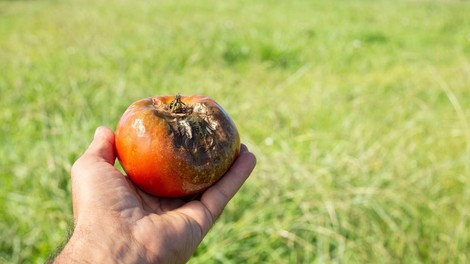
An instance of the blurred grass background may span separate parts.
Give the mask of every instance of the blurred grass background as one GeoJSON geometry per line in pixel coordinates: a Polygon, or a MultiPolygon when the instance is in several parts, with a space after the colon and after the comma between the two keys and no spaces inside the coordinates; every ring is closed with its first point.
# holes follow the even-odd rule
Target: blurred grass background
{"type": "Polygon", "coordinates": [[[85,1],[48,1],[0,1],[0,263],[42,263],[66,240],[72,220],[69,174],[71,165],[87,146],[96,127],[102,124],[114,128],[121,114],[131,102],[148,96],[168,94],[203,94],[218,100],[237,123],[243,140],[258,157],[258,165],[252,176],[231,203],[189,263],[469,263],[470,257],[470,2],[454,0],[260,1],[85,1]]]}

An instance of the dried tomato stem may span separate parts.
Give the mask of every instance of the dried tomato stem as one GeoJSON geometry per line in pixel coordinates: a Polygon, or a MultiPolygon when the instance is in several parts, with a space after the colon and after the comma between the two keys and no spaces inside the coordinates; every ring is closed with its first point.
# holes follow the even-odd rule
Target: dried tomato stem
{"type": "Polygon", "coordinates": [[[175,99],[170,102],[169,106],[169,110],[171,113],[180,114],[185,113],[189,110],[188,109],[187,105],[183,102],[181,100],[181,95],[177,94],[175,97],[175,99]]]}

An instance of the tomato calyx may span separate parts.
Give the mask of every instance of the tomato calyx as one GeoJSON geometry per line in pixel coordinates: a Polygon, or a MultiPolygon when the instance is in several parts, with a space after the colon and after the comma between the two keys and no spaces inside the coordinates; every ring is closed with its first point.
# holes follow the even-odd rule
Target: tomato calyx
{"type": "Polygon", "coordinates": [[[215,116],[216,114],[204,102],[186,103],[182,101],[182,96],[178,94],[170,102],[155,98],[151,99],[155,108],[155,115],[165,121],[167,125],[168,133],[172,138],[172,142],[173,146],[187,153],[196,165],[201,166],[206,166],[210,163],[219,159],[217,153],[217,149],[224,145],[228,144],[228,140],[229,136],[219,129],[220,125],[215,116]]]}
{"type": "Polygon", "coordinates": [[[190,110],[192,113],[192,108],[188,107],[187,106],[184,102],[181,101],[181,95],[177,94],[174,100],[170,102],[170,103],[167,108],[167,110],[174,114],[187,114],[190,110]]]}

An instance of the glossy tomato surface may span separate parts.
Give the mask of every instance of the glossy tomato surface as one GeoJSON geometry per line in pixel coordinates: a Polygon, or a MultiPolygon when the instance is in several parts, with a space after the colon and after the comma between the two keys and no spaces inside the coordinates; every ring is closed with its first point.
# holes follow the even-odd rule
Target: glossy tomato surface
{"type": "Polygon", "coordinates": [[[224,175],[238,155],[240,148],[240,139],[236,126],[227,113],[212,99],[202,96],[183,96],[177,95],[152,97],[140,100],[130,105],[121,118],[116,129],[116,148],[119,161],[129,177],[139,188],[152,195],[164,197],[180,197],[198,193],[212,185],[224,175]]]}

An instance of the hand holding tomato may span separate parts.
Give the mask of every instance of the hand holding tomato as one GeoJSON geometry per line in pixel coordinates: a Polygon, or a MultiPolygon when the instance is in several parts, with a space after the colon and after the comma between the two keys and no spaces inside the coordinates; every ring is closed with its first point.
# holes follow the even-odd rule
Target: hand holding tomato
{"type": "Polygon", "coordinates": [[[101,127],[96,130],[94,139],[87,150],[75,163],[72,169],[72,185],[74,220],[75,225],[73,234],[63,250],[55,260],[56,263],[69,262],[114,263],[182,263],[187,261],[209,230],[226,205],[248,177],[255,166],[256,159],[243,144],[235,161],[225,175],[215,184],[203,192],[199,200],[185,201],[178,198],[160,198],[149,195],[137,188],[129,179],[113,166],[116,158],[114,133],[109,128],[101,127]]]}

